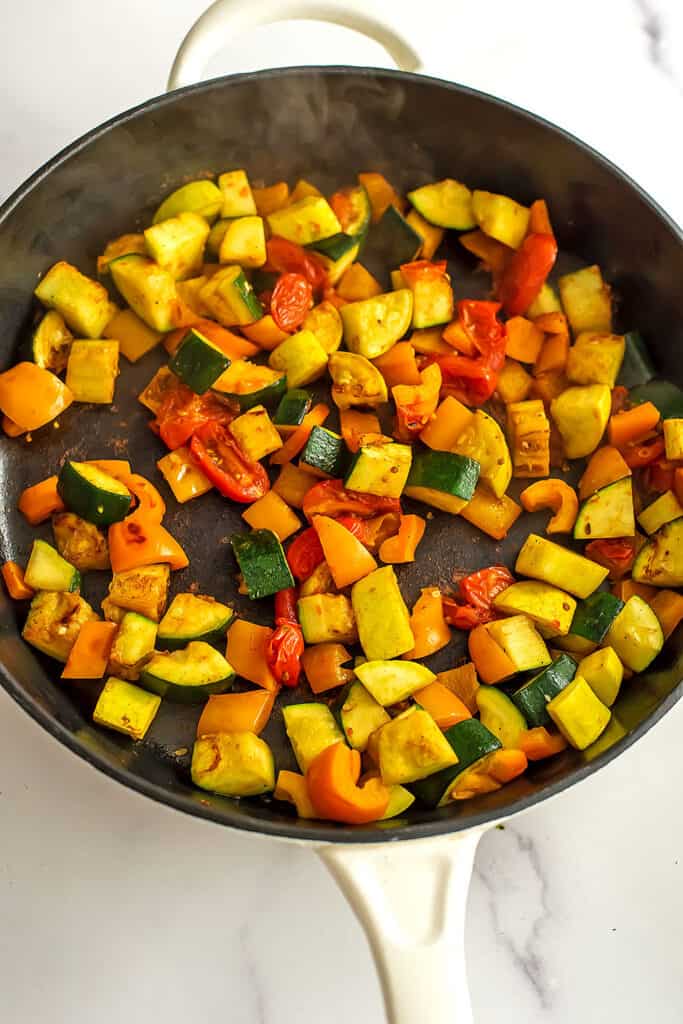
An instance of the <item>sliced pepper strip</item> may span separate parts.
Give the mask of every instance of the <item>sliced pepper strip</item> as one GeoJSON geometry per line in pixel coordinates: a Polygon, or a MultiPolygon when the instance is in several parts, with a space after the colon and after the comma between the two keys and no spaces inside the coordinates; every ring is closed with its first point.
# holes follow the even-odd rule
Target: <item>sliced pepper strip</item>
{"type": "Polygon", "coordinates": [[[389,803],[390,791],[378,778],[371,778],[361,786],[357,785],[361,769],[361,760],[359,752],[348,747],[341,741],[324,749],[311,763],[306,774],[306,779],[311,802],[318,816],[346,824],[364,824],[380,819],[386,811],[389,803]]]}
{"type": "Polygon", "coordinates": [[[303,501],[303,512],[310,522],[315,515],[325,515],[333,517],[348,514],[369,517],[382,512],[401,513],[400,500],[396,498],[381,497],[348,490],[344,487],[343,480],[326,480],[310,488],[303,501]]]}
{"type": "Polygon", "coordinates": [[[415,558],[417,548],[425,532],[426,522],[423,518],[417,515],[400,515],[400,524],[398,533],[394,536],[388,538],[380,545],[379,556],[381,561],[392,564],[412,562],[415,558]]]}
{"type": "Polygon", "coordinates": [[[2,565],[1,572],[6,588],[10,597],[14,600],[26,600],[32,598],[35,592],[32,588],[26,585],[24,577],[24,571],[20,565],[13,561],[7,561],[2,565]]]}
{"type": "Polygon", "coordinates": [[[287,439],[283,446],[270,456],[271,465],[283,465],[289,462],[303,450],[309,438],[314,426],[322,426],[329,414],[329,407],[323,403],[318,403],[304,417],[300,425],[287,439]]]}
{"type": "Polygon", "coordinates": [[[555,513],[545,529],[548,534],[559,533],[570,533],[573,529],[578,512],[579,503],[576,493],[566,482],[555,478],[550,478],[545,480],[539,480],[525,489],[520,496],[520,500],[525,510],[532,512],[541,509],[550,508],[555,513]]]}
{"type": "Polygon", "coordinates": [[[396,405],[397,423],[397,434],[400,440],[409,441],[423,430],[433,418],[437,408],[442,381],[441,368],[436,364],[429,364],[420,374],[421,383],[417,385],[395,385],[392,389],[392,396],[396,405]]]}
{"type": "Polygon", "coordinates": [[[21,493],[18,504],[18,508],[30,525],[35,526],[46,520],[55,512],[62,511],[65,507],[57,491],[57,476],[54,475],[25,489],[21,493]]]}
{"type": "Polygon", "coordinates": [[[137,474],[122,477],[123,482],[138,500],[138,506],[125,519],[110,526],[108,533],[109,552],[112,570],[116,573],[156,563],[168,563],[172,569],[183,569],[190,563],[181,546],[160,523],[166,509],[162,497],[149,481],[137,474]]]}

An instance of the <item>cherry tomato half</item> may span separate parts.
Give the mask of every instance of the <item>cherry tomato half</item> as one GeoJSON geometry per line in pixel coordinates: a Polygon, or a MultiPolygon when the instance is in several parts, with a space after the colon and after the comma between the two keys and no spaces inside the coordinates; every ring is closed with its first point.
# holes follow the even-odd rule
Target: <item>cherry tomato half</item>
{"type": "Polygon", "coordinates": [[[156,424],[159,435],[169,449],[173,450],[187,443],[195,432],[202,426],[211,421],[227,424],[234,418],[233,410],[220,399],[210,393],[201,396],[197,395],[179,381],[166,395],[157,415],[156,424]]]}
{"type": "Polygon", "coordinates": [[[303,511],[309,522],[314,515],[324,515],[335,517],[348,514],[363,517],[369,517],[379,512],[400,512],[400,503],[399,499],[376,496],[347,490],[341,480],[326,480],[310,488],[303,500],[303,511]]]}
{"type": "Polygon", "coordinates": [[[193,434],[190,446],[191,455],[209,480],[223,496],[242,503],[250,503],[263,496],[270,489],[270,481],[263,466],[246,458],[235,441],[223,425],[215,422],[207,422],[193,434]]]}
{"type": "Polygon", "coordinates": [[[327,276],[324,266],[320,260],[301,246],[277,236],[267,240],[267,269],[281,273],[298,273],[307,279],[314,291],[322,290],[327,282],[327,276]]]}
{"type": "Polygon", "coordinates": [[[309,527],[297,536],[289,546],[286,556],[291,572],[298,581],[305,581],[325,559],[323,550],[316,531],[313,527],[309,527]]]}
{"type": "Polygon", "coordinates": [[[311,284],[301,273],[284,273],[278,280],[270,298],[270,313],[280,330],[290,332],[296,331],[300,327],[312,305],[313,297],[311,284]]]}
{"type": "Polygon", "coordinates": [[[514,578],[505,566],[499,565],[483,569],[464,577],[459,583],[458,593],[454,597],[444,596],[443,603],[445,620],[457,628],[465,630],[471,629],[478,625],[494,620],[497,616],[492,604],[495,597],[514,583],[514,578]]]}
{"type": "Polygon", "coordinates": [[[619,580],[630,571],[635,557],[635,545],[634,538],[598,539],[587,544],[584,552],[586,556],[609,570],[609,577],[613,580],[619,580]]]}

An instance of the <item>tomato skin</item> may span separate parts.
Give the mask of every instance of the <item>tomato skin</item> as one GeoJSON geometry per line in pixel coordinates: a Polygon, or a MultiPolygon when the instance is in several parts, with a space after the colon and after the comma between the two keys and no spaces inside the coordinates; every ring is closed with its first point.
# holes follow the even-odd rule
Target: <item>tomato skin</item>
{"type": "Polygon", "coordinates": [[[674,489],[675,475],[677,464],[664,458],[658,458],[647,466],[647,482],[649,489],[662,493],[674,489]]]}
{"type": "Polygon", "coordinates": [[[232,410],[219,399],[210,394],[198,396],[183,384],[179,382],[167,395],[157,415],[157,419],[153,422],[158,434],[171,451],[187,443],[195,432],[206,423],[213,421],[227,424],[234,418],[232,410]]]}
{"type": "Polygon", "coordinates": [[[303,505],[304,513],[309,522],[314,515],[324,515],[336,517],[348,514],[363,517],[370,517],[379,512],[400,512],[400,499],[380,497],[347,490],[344,486],[342,480],[326,480],[311,487],[304,498],[303,505]]]}
{"type": "Polygon", "coordinates": [[[282,275],[277,282],[271,296],[269,306],[271,316],[281,331],[295,332],[302,324],[313,302],[312,285],[303,275],[290,272],[282,275]]]}
{"type": "Polygon", "coordinates": [[[329,203],[341,225],[342,231],[346,231],[353,217],[354,209],[353,204],[347,192],[343,191],[338,191],[331,195],[329,199],[329,203]]]}
{"type": "Polygon", "coordinates": [[[301,533],[291,542],[286,554],[287,562],[294,577],[301,582],[308,579],[313,572],[324,560],[324,553],[316,531],[313,527],[309,527],[301,533]]]}
{"type": "Polygon", "coordinates": [[[290,587],[276,593],[274,599],[274,612],[276,625],[282,622],[291,622],[296,624],[298,621],[296,609],[298,596],[296,587],[290,587]]]}
{"type": "Polygon", "coordinates": [[[495,390],[499,374],[505,362],[506,329],[504,324],[496,318],[501,303],[464,300],[458,303],[459,320],[468,336],[480,355],[476,357],[460,355],[446,355],[436,359],[443,376],[443,393],[451,395],[467,405],[481,405],[489,399],[495,390]]]}
{"type": "Polygon", "coordinates": [[[223,425],[216,422],[207,422],[193,434],[190,446],[191,455],[209,480],[223,496],[241,503],[251,503],[264,495],[270,489],[270,482],[267,474],[261,463],[249,461],[243,454],[235,441],[223,425]]]}
{"type": "Polygon", "coordinates": [[[296,273],[302,275],[316,292],[321,290],[327,285],[327,274],[321,261],[301,246],[277,236],[267,240],[267,268],[280,273],[296,273]]]}
{"type": "Polygon", "coordinates": [[[665,451],[665,443],[663,437],[659,436],[654,437],[630,444],[624,446],[620,451],[627,465],[632,469],[647,466],[656,460],[661,458],[665,451]]]}
{"type": "Polygon", "coordinates": [[[421,259],[400,265],[400,270],[402,275],[407,282],[414,283],[420,280],[435,280],[446,275],[447,269],[447,260],[435,261],[421,259]]]}
{"type": "Polygon", "coordinates": [[[460,579],[458,593],[454,596],[443,596],[444,616],[447,622],[459,629],[466,630],[493,620],[498,617],[493,605],[493,599],[515,582],[514,578],[505,566],[495,565],[478,571],[460,579]]]}
{"type": "Polygon", "coordinates": [[[556,242],[552,234],[532,233],[526,237],[519,248],[510,259],[500,277],[498,284],[498,295],[507,313],[511,316],[520,315],[526,312],[545,282],[555,262],[558,250],[556,242]]]}
{"type": "Polygon", "coordinates": [[[591,559],[609,570],[609,579],[614,580],[620,579],[631,570],[635,556],[635,545],[634,538],[616,538],[591,541],[586,547],[584,553],[587,558],[591,559]]]}
{"type": "Polygon", "coordinates": [[[268,642],[266,649],[266,659],[271,671],[279,684],[292,688],[298,684],[301,672],[301,659],[304,649],[303,635],[296,616],[296,608],[297,592],[296,588],[288,588],[275,594],[275,630],[268,642]]]}

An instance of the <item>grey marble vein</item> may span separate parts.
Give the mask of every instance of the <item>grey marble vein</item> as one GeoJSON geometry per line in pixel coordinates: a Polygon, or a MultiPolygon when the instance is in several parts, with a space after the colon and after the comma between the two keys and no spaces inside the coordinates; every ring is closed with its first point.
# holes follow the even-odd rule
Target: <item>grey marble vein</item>
{"type": "Polygon", "coordinates": [[[543,932],[551,913],[547,894],[548,884],[540,855],[533,839],[517,829],[506,825],[505,831],[493,833],[485,847],[484,856],[479,856],[475,865],[475,874],[487,891],[489,909],[497,938],[509,953],[512,961],[530,985],[542,1010],[549,1010],[554,1003],[555,983],[548,975],[548,966],[543,956],[543,932]],[[520,904],[534,912],[528,920],[519,914],[520,904]],[[489,858],[494,835],[497,841],[494,855],[489,858]],[[509,897],[523,892],[523,903],[509,897]],[[512,844],[516,849],[504,849],[512,844]]]}

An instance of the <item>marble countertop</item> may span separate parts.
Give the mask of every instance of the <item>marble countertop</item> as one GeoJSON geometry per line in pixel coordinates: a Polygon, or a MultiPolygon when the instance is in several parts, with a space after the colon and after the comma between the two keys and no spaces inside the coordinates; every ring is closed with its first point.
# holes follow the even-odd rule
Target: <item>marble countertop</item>
{"type": "MultiPolygon", "coordinates": [[[[378,984],[364,938],[343,898],[312,851],[232,833],[155,805],[90,769],[45,734],[0,691],[0,1016],[10,1024],[40,1024],[48,1019],[75,1024],[224,1019],[236,1024],[380,1023],[384,1021],[378,984]]],[[[576,788],[485,836],[478,851],[466,925],[469,968],[476,1022],[523,1021],[527,1024],[629,1024],[654,1015],[659,1024],[678,1024],[683,1016],[683,887],[681,883],[683,832],[679,787],[683,703],[621,758],[576,788]]],[[[596,145],[648,188],[673,216],[683,223],[680,120],[683,113],[683,11],[678,0],[577,0],[561,6],[537,0],[473,4],[458,0],[421,0],[420,26],[400,1],[368,0],[367,7],[400,25],[423,56],[426,71],[494,92],[541,113],[596,145]]],[[[203,0],[168,0],[155,4],[26,0],[6,10],[0,40],[0,198],[69,140],[118,111],[162,91],[177,43],[204,6],[203,0]]],[[[212,68],[213,73],[288,63],[389,63],[378,46],[340,29],[286,25],[234,41],[212,68]]]]}

